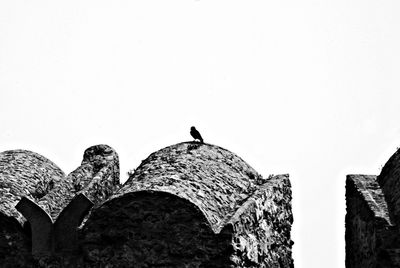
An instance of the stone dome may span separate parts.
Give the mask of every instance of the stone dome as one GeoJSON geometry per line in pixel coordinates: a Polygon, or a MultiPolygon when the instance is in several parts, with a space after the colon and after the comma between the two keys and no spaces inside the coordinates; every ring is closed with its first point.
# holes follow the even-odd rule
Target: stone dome
{"type": "Polygon", "coordinates": [[[54,184],[54,180],[59,180],[65,176],[64,172],[55,164],[53,162],[39,154],[25,150],[12,150],[8,151],[0,152],[0,213],[4,216],[16,218],[22,225],[25,221],[25,219],[15,208],[15,206],[20,200],[24,196],[36,201],[47,194],[50,191],[54,184]]]}
{"type": "Polygon", "coordinates": [[[292,222],[290,182],[287,175],[270,176],[265,180],[250,166],[234,153],[214,145],[195,142],[184,142],[164,148],[153,153],[143,161],[119,190],[105,202],[95,206],[82,229],[82,238],[80,246],[89,263],[107,265],[111,267],[127,267],[133,264],[143,267],[246,267],[250,264],[255,267],[292,267],[290,231],[292,222]]]}
{"type": "Polygon", "coordinates": [[[262,177],[249,165],[237,155],[221,147],[209,144],[202,144],[194,142],[184,142],[167,147],[153,153],[143,161],[119,191],[118,196],[124,195],[131,192],[147,190],[166,192],[180,197],[189,201],[198,207],[207,219],[213,231],[217,234],[230,219],[239,207],[257,188],[262,181],[262,177]]]}

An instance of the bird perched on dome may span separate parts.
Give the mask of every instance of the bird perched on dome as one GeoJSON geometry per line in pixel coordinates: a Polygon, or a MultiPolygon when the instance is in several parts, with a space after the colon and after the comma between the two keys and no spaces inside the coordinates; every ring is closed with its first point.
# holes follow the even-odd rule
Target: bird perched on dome
{"type": "Polygon", "coordinates": [[[201,142],[199,143],[204,143],[203,140],[203,139],[201,135],[198,130],[195,130],[197,129],[193,126],[192,125],[190,132],[191,136],[196,140],[198,140],[201,142]]]}

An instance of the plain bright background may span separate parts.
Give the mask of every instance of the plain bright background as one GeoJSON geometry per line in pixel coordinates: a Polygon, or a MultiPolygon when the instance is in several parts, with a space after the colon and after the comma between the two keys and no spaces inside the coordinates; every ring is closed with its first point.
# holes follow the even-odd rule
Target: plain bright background
{"type": "Polygon", "coordinates": [[[84,150],[91,145],[105,143],[114,147],[121,157],[121,181],[127,180],[127,171],[137,167],[150,153],[169,145],[190,140],[189,129],[194,124],[207,142],[224,147],[239,155],[263,175],[289,173],[292,182],[294,221],[292,235],[296,268],[331,268],[344,267],[345,175],[351,173],[376,174],[400,144],[400,1],[328,1],[214,1],[208,0],[152,1],[27,1],[0,1],[0,151],[19,148],[32,150],[48,157],[68,173],[80,165],[84,150]]]}

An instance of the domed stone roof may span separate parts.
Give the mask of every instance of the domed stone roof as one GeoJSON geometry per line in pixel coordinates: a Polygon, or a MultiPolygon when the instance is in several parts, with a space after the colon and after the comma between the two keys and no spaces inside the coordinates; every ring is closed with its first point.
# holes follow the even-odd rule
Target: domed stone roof
{"type": "Polygon", "coordinates": [[[168,146],[149,155],[130,176],[121,189],[108,199],[95,207],[82,228],[80,246],[89,263],[122,267],[135,264],[139,266],[178,267],[256,267],[292,267],[290,230],[293,219],[291,209],[291,188],[288,175],[270,176],[265,180],[249,165],[234,153],[215,145],[192,142],[186,142],[168,146]]]}
{"type": "Polygon", "coordinates": [[[118,192],[117,196],[121,196],[131,192],[147,190],[165,192],[184,198],[197,206],[202,211],[214,232],[218,234],[236,211],[257,188],[263,181],[262,176],[237,155],[221,147],[209,144],[202,144],[194,142],[184,142],[164,148],[151,154],[148,158],[144,160],[118,192]]]}
{"type": "Polygon", "coordinates": [[[43,156],[33,152],[25,150],[12,150],[8,151],[0,152],[0,214],[17,219],[21,224],[26,220],[15,208],[15,206],[20,200],[24,196],[36,201],[47,194],[50,191],[54,184],[54,180],[59,180],[65,176],[64,172],[55,164],[51,161],[43,156]]]}

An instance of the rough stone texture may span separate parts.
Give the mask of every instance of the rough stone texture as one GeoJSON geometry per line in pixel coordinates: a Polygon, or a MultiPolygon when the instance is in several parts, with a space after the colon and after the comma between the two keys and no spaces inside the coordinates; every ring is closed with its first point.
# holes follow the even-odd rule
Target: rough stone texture
{"type": "Polygon", "coordinates": [[[136,170],[116,195],[119,196],[132,192],[140,190],[155,190],[168,192],[188,200],[197,206],[204,214],[214,232],[219,232],[235,212],[256,189],[262,181],[262,177],[251,167],[239,157],[232,153],[220,147],[207,144],[202,144],[194,142],[182,143],[162,149],[150,155],[136,170]]]}
{"type": "Polygon", "coordinates": [[[278,176],[266,180],[239,157],[222,148],[208,144],[190,143],[181,143],[160,150],[152,154],[139,166],[120,190],[108,201],[93,211],[82,231],[82,245],[86,262],[94,266],[123,267],[131,263],[136,267],[292,267],[290,230],[292,221],[290,183],[287,176],[278,176]]]}
{"type": "Polygon", "coordinates": [[[231,236],[227,234],[214,234],[200,210],[194,205],[186,200],[165,192],[140,191],[130,193],[106,203],[92,213],[83,230],[82,248],[85,253],[85,263],[90,266],[97,267],[218,267],[228,267],[231,236]]]}
{"type": "Polygon", "coordinates": [[[377,179],[382,188],[383,193],[384,192],[386,200],[391,212],[391,216],[394,222],[398,225],[400,224],[400,163],[400,150],[397,150],[391,157],[387,162],[382,169],[381,173],[377,179]]]}
{"type": "Polygon", "coordinates": [[[98,145],[88,148],[85,152],[81,166],[66,177],[60,169],[47,159],[35,153],[21,150],[9,151],[0,154],[0,189],[2,201],[0,208],[0,221],[5,223],[1,225],[0,244],[0,258],[4,258],[3,265],[14,267],[14,263],[18,258],[23,267],[60,267],[67,263],[73,263],[72,252],[77,249],[77,227],[81,222],[88,208],[87,197],[95,204],[105,200],[119,187],[119,163],[118,156],[112,148],[106,145],[98,145]],[[32,220],[34,225],[25,224],[26,220],[15,208],[24,197],[26,201],[22,207],[26,216],[32,220]],[[58,250],[67,250],[67,258],[55,256],[54,252],[58,250]],[[55,221],[54,229],[52,226],[55,221]]]}
{"type": "Polygon", "coordinates": [[[2,215],[0,215],[0,267],[27,267],[26,264],[33,261],[30,254],[30,241],[29,232],[23,229],[19,222],[15,218],[2,215]]]}
{"type": "MultiPolygon", "coordinates": [[[[119,169],[118,156],[112,148],[105,145],[94,146],[86,150],[81,166],[67,176],[48,177],[51,172],[45,172],[41,188],[37,187],[38,181],[33,181],[33,195],[27,194],[15,184],[14,205],[27,216],[29,223],[13,208],[4,206],[0,219],[2,230],[0,238],[1,267],[195,267],[293,267],[290,232],[293,219],[291,209],[291,188],[288,175],[271,176],[265,179],[239,157],[224,149],[213,145],[188,142],[167,147],[152,154],[138,167],[123,186],[119,186],[119,169]],[[93,202],[94,206],[78,229],[78,225],[93,202]],[[33,229],[36,236],[29,231],[33,229]]],[[[28,183],[22,178],[22,188],[28,183]]],[[[13,178],[15,173],[4,173],[13,178]]],[[[22,168],[17,163],[16,170],[22,168]]]]}
{"type": "MultiPolygon", "coordinates": [[[[353,187],[349,189],[351,189],[359,193],[361,198],[365,201],[370,210],[373,214],[374,219],[378,225],[387,226],[392,225],[390,218],[388,207],[386,202],[385,197],[380,186],[377,181],[377,175],[347,175],[347,181],[348,187],[353,187]]],[[[350,191],[349,194],[353,194],[350,191]]]]}
{"type": "Polygon", "coordinates": [[[293,222],[291,207],[291,187],[288,175],[281,175],[271,178],[256,191],[253,194],[236,212],[229,222],[233,227],[232,235],[233,235],[232,243],[234,251],[230,258],[236,267],[293,267],[293,261],[291,257],[291,248],[293,244],[290,238],[291,225],[293,222]]]}
{"type": "Polygon", "coordinates": [[[345,235],[346,243],[346,267],[366,267],[364,268],[376,267],[376,223],[374,213],[370,208],[364,197],[370,197],[367,189],[363,183],[367,179],[373,179],[372,176],[365,177],[363,176],[352,175],[347,177],[346,188],[346,202],[347,206],[346,223],[346,231],[345,235]],[[362,189],[357,188],[358,184],[362,186],[362,189]]]}
{"type": "Polygon", "coordinates": [[[54,187],[54,181],[60,181],[65,175],[58,166],[46,158],[36,153],[24,150],[13,150],[0,153],[0,213],[4,215],[13,217],[23,224],[25,221],[24,217],[15,209],[15,206],[24,195],[34,201],[37,201],[48,194],[54,187]]]}
{"type": "Polygon", "coordinates": [[[85,150],[81,165],[62,180],[57,181],[54,186],[53,190],[43,197],[37,202],[39,206],[43,208],[51,217],[55,221],[61,211],[69,204],[73,197],[80,193],[85,194],[92,202],[96,204],[108,198],[119,186],[119,159],[117,154],[109,145],[96,145],[85,150]]]}
{"type": "Polygon", "coordinates": [[[346,182],[346,203],[347,207],[346,222],[346,267],[400,267],[400,232],[399,228],[400,212],[400,153],[398,150],[387,162],[379,176],[369,175],[348,175],[346,182]]]}
{"type": "Polygon", "coordinates": [[[0,261],[1,267],[26,267],[26,264],[32,262],[30,251],[31,244],[30,239],[30,230],[29,226],[22,227],[26,221],[24,217],[15,209],[15,205],[20,201],[21,197],[26,196],[35,201],[49,193],[53,187],[52,181],[56,181],[65,176],[61,169],[48,159],[36,153],[24,150],[13,150],[0,153],[0,261]]]}

